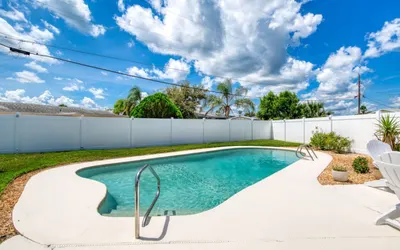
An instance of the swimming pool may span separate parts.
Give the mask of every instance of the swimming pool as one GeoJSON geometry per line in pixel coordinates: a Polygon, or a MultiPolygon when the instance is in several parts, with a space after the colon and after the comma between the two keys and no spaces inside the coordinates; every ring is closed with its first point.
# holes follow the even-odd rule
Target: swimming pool
{"type": "MultiPolygon", "coordinates": [[[[84,169],[77,172],[79,176],[98,181],[106,185],[108,192],[107,196],[99,208],[101,214],[109,216],[134,216],[134,184],[136,173],[145,164],[151,164],[160,177],[161,181],[161,194],[151,214],[156,215],[184,215],[193,214],[208,210],[220,204],[241,190],[273,174],[298,160],[294,152],[282,150],[253,148],[240,148],[185,155],[119,164],[84,169]]],[[[140,191],[141,207],[140,214],[143,215],[151,203],[156,191],[156,179],[147,169],[141,176],[140,191]]]]}

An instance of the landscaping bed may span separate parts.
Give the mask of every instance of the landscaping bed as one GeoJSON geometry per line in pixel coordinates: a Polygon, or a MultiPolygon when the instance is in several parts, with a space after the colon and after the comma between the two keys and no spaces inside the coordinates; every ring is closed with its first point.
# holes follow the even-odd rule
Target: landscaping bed
{"type": "Polygon", "coordinates": [[[358,184],[362,184],[366,182],[371,181],[377,180],[382,178],[382,176],[378,169],[372,164],[372,160],[369,156],[360,154],[352,153],[339,154],[329,151],[324,151],[324,153],[330,154],[333,159],[329,166],[319,175],[318,180],[322,185],[335,185],[358,184]],[[355,172],[352,165],[355,158],[359,157],[359,156],[367,158],[369,168],[369,172],[363,174],[355,172]],[[347,169],[349,180],[346,182],[339,182],[334,180],[332,176],[332,168],[339,165],[347,169]]]}

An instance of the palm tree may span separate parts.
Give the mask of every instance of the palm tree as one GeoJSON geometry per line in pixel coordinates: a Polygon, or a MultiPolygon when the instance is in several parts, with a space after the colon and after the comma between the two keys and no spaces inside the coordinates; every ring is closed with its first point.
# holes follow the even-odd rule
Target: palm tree
{"type": "Polygon", "coordinates": [[[232,107],[235,106],[238,108],[243,108],[245,112],[251,112],[255,110],[254,103],[248,98],[240,97],[247,94],[248,90],[244,87],[240,87],[233,91],[233,86],[232,81],[229,79],[222,82],[217,85],[217,91],[221,92],[221,96],[213,95],[209,95],[204,105],[210,109],[204,114],[207,116],[209,112],[213,111],[213,110],[217,109],[216,113],[223,113],[228,119],[232,111],[232,107]]]}
{"type": "Polygon", "coordinates": [[[115,114],[122,115],[126,115],[126,99],[120,99],[116,101],[114,105],[113,112],[115,114]]]}
{"type": "Polygon", "coordinates": [[[391,149],[395,149],[396,145],[396,142],[400,134],[400,124],[396,116],[391,117],[390,115],[384,115],[378,120],[378,124],[376,124],[378,128],[375,135],[380,140],[388,144],[393,148],[391,149]]]}
{"type": "Polygon", "coordinates": [[[360,111],[362,114],[366,114],[367,112],[367,107],[365,105],[361,105],[360,110],[360,111]]]}
{"type": "Polygon", "coordinates": [[[127,115],[130,115],[131,111],[138,105],[142,98],[142,96],[140,88],[136,86],[135,86],[130,89],[128,96],[126,100],[126,107],[125,105],[127,115]]]}

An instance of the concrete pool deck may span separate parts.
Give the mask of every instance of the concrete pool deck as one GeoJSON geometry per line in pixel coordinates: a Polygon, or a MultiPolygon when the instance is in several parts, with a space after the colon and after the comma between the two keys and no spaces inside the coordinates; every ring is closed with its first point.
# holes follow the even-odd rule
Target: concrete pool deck
{"type": "MultiPolygon", "coordinates": [[[[97,211],[97,207],[106,194],[106,187],[101,183],[77,176],[76,171],[87,167],[178,155],[242,147],[226,147],[224,148],[192,150],[188,151],[75,164],[45,171],[31,178],[13,211],[13,221],[16,228],[23,236],[37,243],[54,248],[78,249],[112,249],[116,246],[120,249],[195,249],[206,248],[239,249],[248,248],[259,249],[268,247],[272,249],[320,249],[323,243],[325,249],[398,249],[400,245],[400,232],[388,226],[375,226],[375,219],[398,203],[397,197],[393,194],[361,185],[333,186],[321,186],[316,179],[333,158],[326,154],[317,152],[318,157],[317,161],[300,160],[259,182],[243,190],[213,209],[194,215],[167,217],[153,217],[149,225],[141,230],[142,240],[134,240],[134,219],[130,217],[111,217],[101,216],[97,211]]],[[[27,240],[19,238],[15,242],[27,240]]],[[[270,147],[251,147],[255,148],[272,148],[270,147]]]]}

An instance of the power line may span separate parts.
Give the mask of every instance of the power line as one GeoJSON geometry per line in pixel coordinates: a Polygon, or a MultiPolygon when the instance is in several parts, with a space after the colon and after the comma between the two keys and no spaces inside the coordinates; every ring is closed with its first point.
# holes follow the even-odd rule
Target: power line
{"type": "MultiPolygon", "coordinates": [[[[168,82],[160,80],[144,77],[121,72],[114,70],[87,64],[75,61],[65,59],[58,57],[47,55],[41,54],[34,52],[26,51],[28,50],[17,49],[7,45],[0,43],[0,45],[10,49],[11,52],[18,53],[29,56],[29,55],[33,55],[41,57],[48,58],[81,66],[94,69],[112,73],[121,75],[134,78],[155,82],[168,85],[180,87],[186,87],[194,89],[201,90],[206,92],[210,92],[219,94],[223,94],[223,92],[216,91],[190,86],[185,86],[181,84],[173,83],[168,82]]],[[[232,96],[246,97],[250,98],[252,97],[234,94],[228,94],[232,96]]],[[[258,97],[253,97],[256,98],[258,97]]]]}
{"type": "MultiPolygon", "coordinates": [[[[21,42],[30,43],[49,47],[61,50],[69,51],[88,55],[100,57],[117,60],[135,63],[138,64],[150,66],[153,66],[153,64],[146,63],[134,60],[118,57],[100,54],[89,52],[73,49],[60,46],[43,43],[36,41],[32,41],[16,38],[8,35],[0,31],[0,35],[1,34],[5,36],[0,36],[6,39],[13,40],[21,42]]],[[[172,68],[166,67],[166,68],[179,71],[190,73],[190,71],[172,68]]]]}
{"type": "Polygon", "coordinates": [[[379,101],[372,99],[368,97],[369,98],[365,97],[364,98],[371,101],[376,104],[378,104],[391,109],[392,108],[394,107],[392,107],[387,105],[379,101]]]}
{"type": "MultiPolygon", "coordinates": [[[[18,53],[29,56],[29,55],[33,55],[41,57],[48,58],[65,62],[81,66],[98,70],[112,73],[125,76],[154,82],[173,86],[180,87],[185,87],[212,93],[223,94],[222,92],[200,88],[192,86],[186,86],[181,84],[173,83],[156,79],[145,77],[138,76],[110,69],[92,65],[79,62],[58,57],[48,55],[40,54],[36,52],[33,52],[25,50],[19,49],[0,43],[1,46],[8,48],[11,52],[18,53]]],[[[352,98],[343,98],[321,99],[321,98],[317,100],[313,99],[304,99],[300,101],[315,102],[327,102],[334,101],[355,100],[352,98]]],[[[257,99],[261,97],[258,97],[246,95],[228,94],[232,96],[251,98],[252,99],[257,99]]]]}
{"type": "MultiPolygon", "coordinates": [[[[26,43],[30,43],[49,47],[61,50],[64,50],[82,54],[106,58],[110,59],[123,61],[130,62],[142,65],[151,66],[163,67],[164,68],[188,73],[192,73],[190,71],[173,68],[158,64],[152,64],[138,61],[119,57],[112,56],[101,54],[79,50],[64,47],[56,45],[54,45],[43,43],[36,41],[20,39],[15,37],[10,36],[2,32],[0,32],[3,36],[0,36],[4,38],[9,40],[13,40],[26,43]]],[[[255,84],[259,84],[259,82],[247,81],[242,80],[238,78],[235,78],[217,75],[209,75],[202,72],[202,75],[215,78],[216,77],[224,79],[231,79],[239,82],[255,84]]]]}

